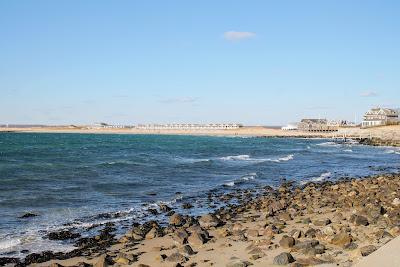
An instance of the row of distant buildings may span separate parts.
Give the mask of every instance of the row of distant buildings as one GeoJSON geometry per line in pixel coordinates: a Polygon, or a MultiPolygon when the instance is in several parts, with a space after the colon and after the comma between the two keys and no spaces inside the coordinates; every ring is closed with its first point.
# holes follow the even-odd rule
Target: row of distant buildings
{"type": "Polygon", "coordinates": [[[103,128],[110,129],[131,128],[145,130],[220,130],[237,129],[243,127],[243,125],[238,123],[221,123],[199,124],[182,123],[164,124],[139,124],[135,126],[117,125],[111,125],[104,123],[97,123],[90,128],[98,128],[96,129],[103,128]]]}
{"type": "MultiPolygon", "coordinates": [[[[341,127],[354,127],[359,126],[354,123],[343,120],[339,121],[330,121],[326,119],[303,119],[297,124],[290,124],[281,128],[284,130],[298,130],[314,132],[330,132],[337,131],[341,127]]],[[[363,128],[400,124],[399,115],[399,110],[386,108],[372,108],[364,114],[362,122],[360,126],[363,128]]]]}

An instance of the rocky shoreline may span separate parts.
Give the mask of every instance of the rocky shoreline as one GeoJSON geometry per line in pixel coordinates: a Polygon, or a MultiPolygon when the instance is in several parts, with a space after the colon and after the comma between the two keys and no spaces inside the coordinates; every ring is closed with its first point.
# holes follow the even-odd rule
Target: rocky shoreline
{"type": "Polygon", "coordinates": [[[231,267],[283,265],[298,266],[306,266],[322,264],[332,264],[332,266],[351,266],[400,234],[400,174],[387,174],[359,179],[343,179],[335,182],[309,183],[301,187],[285,181],[277,190],[266,186],[256,197],[251,190],[240,190],[236,192],[222,195],[209,194],[210,203],[217,201],[229,203],[232,199],[237,199],[237,205],[229,204],[213,213],[198,217],[184,216],[176,213],[167,206],[161,206],[159,210],[169,216],[169,225],[161,225],[155,221],[149,221],[143,224],[135,224],[124,236],[116,238],[114,224],[107,224],[97,236],[82,238],[71,232],[52,233],[48,238],[59,239],[76,239],[77,249],[67,253],[43,252],[39,254],[33,253],[21,260],[14,258],[0,258],[0,266],[113,266],[227,266],[231,267]]]}

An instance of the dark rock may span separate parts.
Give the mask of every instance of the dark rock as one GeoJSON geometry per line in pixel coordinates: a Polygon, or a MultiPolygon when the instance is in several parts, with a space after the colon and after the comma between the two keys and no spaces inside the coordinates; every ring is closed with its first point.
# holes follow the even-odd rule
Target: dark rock
{"type": "Polygon", "coordinates": [[[295,260],[291,254],[286,252],[284,252],[274,257],[273,264],[280,265],[287,265],[295,261],[295,260]]]}
{"type": "Polygon", "coordinates": [[[159,208],[161,212],[169,212],[173,209],[171,208],[165,204],[159,204],[159,208]]]}
{"type": "Polygon", "coordinates": [[[8,257],[0,257],[0,266],[3,266],[9,264],[18,264],[20,263],[20,259],[16,258],[8,257]]]}
{"type": "Polygon", "coordinates": [[[81,235],[78,233],[74,233],[69,230],[63,230],[56,232],[52,232],[47,235],[47,237],[51,240],[63,240],[79,238],[81,235]]]}
{"type": "Polygon", "coordinates": [[[26,213],[23,215],[18,218],[30,218],[40,216],[38,214],[27,212],[29,213],[26,213]]]}
{"type": "Polygon", "coordinates": [[[183,205],[182,203],[182,208],[185,209],[189,209],[193,208],[193,205],[189,203],[184,203],[183,205]]]}
{"type": "Polygon", "coordinates": [[[354,214],[352,215],[351,216],[349,221],[354,224],[358,226],[360,225],[367,226],[369,223],[367,218],[363,216],[354,214]]]}

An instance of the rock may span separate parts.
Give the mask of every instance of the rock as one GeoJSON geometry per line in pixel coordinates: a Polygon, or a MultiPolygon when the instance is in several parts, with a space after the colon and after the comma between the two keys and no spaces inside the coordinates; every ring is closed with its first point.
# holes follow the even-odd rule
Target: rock
{"type": "Polygon", "coordinates": [[[173,262],[185,262],[187,260],[186,257],[185,257],[181,254],[178,252],[176,252],[172,254],[166,258],[166,261],[173,262]]]}
{"type": "Polygon", "coordinates": [[[331,220],[327,218],[323,219],[313,221],[313,224],[316,226],[325,226],[331,223],[331,220]]]}
{"type": "Polygon", "coordinates": [[[235,260],[231,262],[226,265],[226,267],[246,267],[252,264],[249,263],[249,262],[241,260],[235,260]]]}
{"type": "Polygon", "coordinates": [[[79,233],[72,233],[71,231],[67,230],[61,230],[63,231],[53,232],[50,233],[46,236],[51,240],[62,240],[73,239],[77,238],[81,236],[79,233]]]}
{"type": "Polygon", "coordinates": [[[30,218],[40,216],[38,214],[27,212],[29,213],[26,213],[19,217],[17,218],[24,218],[22,219],[26,218],[30,218]]]}
{"type": "Polygon", "coordinates": [[[351,214],[349,221],[355,225],[360,226],[360,225],[367,226],[369,223],[367,218],[363,216],[354,214],[352,216],[351,214]]]}
{"type": "Polygon", "coordinates": [[[123,265],[128,265],[129,263],[129,259],[128,259],[124,257],[119,257],[115,260],[115,264],[116,263],[123,265]]]}
{"type": "Polygon", "coordinates": [[[106,255],[101,255],[93,266],[94,267],[107,267],[108,265],[107,261],[106,260],[106,255]]]}
{"type": "Polygon", "coordinates": [[[162,236],[162,234],[160,230],[155,227],[154,227],[145,235],[145,239],[154,239],[154,238],[162,236]]]}
{"type": "Polygon", "coordinates": [[[285,236],[287,235],[283,236],[281,240],[279,242],[280,246],[284,248],[290,248],[294,246],[295,244],[295,239],[293,237],[285,236]]]}
{"type": "Polygon", "coordinates": [[[215,215],[211,214],[207,214],[200,217],[199,222],[200,226],[205,228],[208,229],[212,227],[216,227],[221,225],[222,223],[215,215]]]}
{"type": "Polygon", "coordinates": [[[304,240],[306,241],[296,242],[296,243],[294,247],[297,250],[303,250],[309,248],[313,248],[319,244],[319,241],[317,240],[304,240]]]}
{"type": "Polygon", "coordinates": [[[317,230],[316,230],[312,228],[308,229],[305,233],[305,237],[311,238],[315,238],[316,236],[317,230]]]}
{"type": "Polygon", "coordinates": [[[310,224],[312,222],[310,218],[306,218],[302,220],[302,223],[305,224],[310,224]]]}
{"type": "Polygon", "coordinates": [[[286,221],[291,221],[292,219],[291,215],[288,213],[283,213],[280,217],[281,220],[286,221]]]}
{"type": "Polygon", "coordinates": [[[161,212],[169,212],[173,209],[171,208],[165,204],[159,204],[159,208],[161,212]]]}
{"type": "Polygon", "coordinates": [[[372,253],[378,249],[376,247],[372,245],[367,245],[369,246],[365,246],[360,248],[360,252],[363,257],[370,255],[372,253]]]}
{"type": "Polygon", "coordinates": [[[0,257],[0,266],[4,266],[9,264],[13,266],[16,265],[18,265],[20,263],[20,259],[11,257],[0,257]]]}
{"type": "Polygon", "coordinates": [[[138,267],[151,267],[151,266],[144,264],[138,264],[138,267]]]}
{"type": "Polygon", "coordinates": [[[189,236],[187,232],[186,231],[182,229],[177,229],[172,235],[173,240],[178,244],[184,244],[186,243],[189,236]]]}
{"type": "Polygon", "coordinates": [[[398,198],[394,198],[392,202],[392,205],[397,206],[399,206],[400,204],[400,199],[398,198]]]}
{"type": "Polygon", "coordinates": [[[183,225],[185,222],[184,218],[179,214],[176,213],[171,216],[170,215],[169,222],[170,225],[179,226],[183,225]]]}
{"type": "Polygon", "coordinates": [[[345,232],[341,232],[337,234],[332,238],[330,243],[332,244],[343,248],[350,244],[352,241],[352,236],[349,234],[345,232]]]}
{"type": "Polygon", "coordinates": [[[278,265],[286,265],[291,263],[295,261],[295,260],[291,254],[286,252],[284,252],[274,257],[273,264],[278,265]]]}
{"type": "Polygon", "coordinates": [[[193,250],[191,246],[189,245],[184,245],[183,247],[179,249],[180,252],[185,255],[190,256],[196,254],[193,250]]]}
{"type": "Polygon", "coordinates": [[[293,229],[290,233],[290,237],[291,236],[296,239],[303,237],[304,235],[303,231],[297,229],[293,229]]]}
{"type": "Polygon", "coordinates": [[[189,203],[184,203],[183,205],[182,203],[182,208],[185,209],[189,209],[193,208],[193,205],[189,203]]]}
{"type": "Polygon", "coordinates": [[[193,245],[194,246],[200,246],[207,242],[206,238],[201,234],[197,232],[195,232],[191,234],[188,239],[189,244],[193,245]]]}
{"type": "Polygon", "coordinates": [[[335,234],[335,230],[330,226],[328,226],[324,227],[321,231],[322,233],[328,236],[333,236],[335,234]]]}
{"type": "Polygon", "coordinates": [[[259,234],[258,230],[252,229],[250,229],[246,231],[246,235],[249,239],[249,237],[252,238],[256,238],[260,235],[259,234]]]}

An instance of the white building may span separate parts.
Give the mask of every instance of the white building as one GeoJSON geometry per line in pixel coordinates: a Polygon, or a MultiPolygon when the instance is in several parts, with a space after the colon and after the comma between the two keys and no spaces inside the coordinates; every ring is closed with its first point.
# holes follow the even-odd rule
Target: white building
{"type": "Polygon", "coordinates": [[[388,125],[398,124],[399,122],[399,114],[398,110],[385,108],[372,108],[372,109],[365,113],[362,124],[362,127],[370,127],[388,125]]]}
{"type": "Polygon", "coordinates": [[[136,129],[155,130],[163,130],[161,129],[170,130],[218,130],[237,129],[243,126],[241,124],[233,123],[226,123],[228,124],[220,123],[216,123],[214,124],[140,124],[136,126],[136,129]]]}
{"type": "Polygon", "coordinates": [[[298,130],[298,128],[297,124],[289,124],[286,126],[280,128],[283,130],[288,130],[286,131],[294,130],[298,130]]]}

